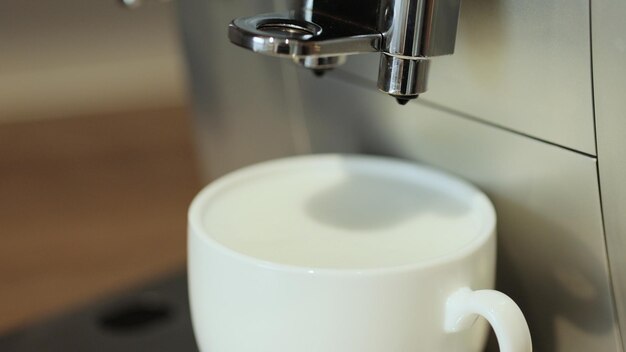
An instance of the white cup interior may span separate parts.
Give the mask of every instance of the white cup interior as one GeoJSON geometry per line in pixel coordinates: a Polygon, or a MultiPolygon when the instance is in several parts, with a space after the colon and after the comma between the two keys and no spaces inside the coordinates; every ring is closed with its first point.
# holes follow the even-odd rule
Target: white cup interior
{"type": "Polygon", "coordinates": [[[306,270],[381,270],[430,265],[469,253],[486,241],[495,231],[495,212],[489,199],[480,191],[471,185],[445,173],[412,163],[389,158],[349,155],[310,155],[270,161],[240,169],[217,180],[200,192],[192,204],[189,215],[189,224],[207,243],[236,256],[262,264],[306,270]],[[289,203],[295,197],[297,201],[289,203]]]}

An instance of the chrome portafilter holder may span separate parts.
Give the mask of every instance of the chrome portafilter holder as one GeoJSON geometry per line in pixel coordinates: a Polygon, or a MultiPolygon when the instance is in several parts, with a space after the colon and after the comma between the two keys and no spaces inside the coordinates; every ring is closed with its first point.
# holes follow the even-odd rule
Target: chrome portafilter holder
{"type": "Polygon", "coordinates": [[[319,75],[344,63],[348,55],[381,52],[378,80],[378,89],[396,98],[402,105],[426,91],[430,57],[453,54],[460,4],[459,0],[304,0],[299,9],[283,13],[272,13],[234,19],[229,26],[229,38],[234,44],[257,53],[273,56],[289,58],[319,75]]]}
{"type": "Polygon", "coordinates": [[[229,26],[229,38],[232,43],[257,53],[273,56],[288,57],[307,68],[314,69],[331,69],[344,63],[347,55],[369,52],[377,52],[380,45],[381,34],[373,30],[367,31],[362,27],[310,11],[304,10],[285,13],[273,13],[235,19],[229,26]]]}

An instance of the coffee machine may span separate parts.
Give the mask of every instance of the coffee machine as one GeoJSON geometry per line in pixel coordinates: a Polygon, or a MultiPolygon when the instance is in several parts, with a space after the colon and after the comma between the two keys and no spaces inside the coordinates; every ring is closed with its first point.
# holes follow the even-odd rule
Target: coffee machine
{"type": "Polygon", "coordinates": [[[536,351],[553,352],[590,351],[622,351],[626,330],[626,242],[626,189],[620,184],[626,177],[626,58],[626,4],[622,1],[557,0],[535,1],[504,0],[424,1],[302,1],[182,0],[178,2],[182,35],[189,65],[197,143],[207,180],[251,163],[296,154],[336,152],[387,155],[428,164],[471,181],[491,197],[498,215],[498,265],[497,288],[514,298],[528,319],[536,351]],[[397,13],[416,14],[414,5],[421,6],[423,22],[408,21],[397,13]],[[280,60],[272,56],[284,56],[294,60],[280,60]]]}

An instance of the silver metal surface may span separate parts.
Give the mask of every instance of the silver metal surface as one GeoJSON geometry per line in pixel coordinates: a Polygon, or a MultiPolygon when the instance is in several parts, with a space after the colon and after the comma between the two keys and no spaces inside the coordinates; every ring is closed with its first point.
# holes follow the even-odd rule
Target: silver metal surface
{"type": "Polygon", "coordinates": [[[340,2],[329,0],[306,0],[301,8],[282,14],[272,13],[234,19],[229,28],[229,38],[235,44],[254,52],[275,56],[288,56],[300,63],[314,63],[304,67],[315,68],[321,57],[327,68],[339,66],[339,61],[325,58],[381,51],[381,59],[378,86],[380,90],[405,101],[425,92],[429,63],[420,62],[431,57],[453,53],[460,6],[460,0],[344,0],[340,2]]]}
{"type": "Polygon", "coordinates": [[[179,10],[180,22],[188,64],[195,124],[196,143],[204,173],[208,180],[250,163],[308,151],[307,135],[299,121],[300,113],[294,73],[290,63],[254,54],[241,50],[230,43],[224,31],[231,19],[241,13],[274,11],[274,4],[267,2],[252,2],[245,0],[221,1],[191,0],[175,2],[179,10]]]}
{"type": "MultiPolygon", "coordinates": [[[[536,351],[558,352],[589,351],[623,352],[618,321],[626,316],[626,258],[623,254],[626,243],[626,186],[626,164],[625,81],[625,5],[618,0],[593,3],[583,0],[520,1],[516,0],[476,0],[463,2],[455,55],[431,60],[430,94],[402,109],[374,91],[381,54],[353,55],[345,66],[328,74],[329,78],[321,81],[291,67],[229,47],[216,33],[227,24],[223,21],[239,14],[281,10],[244,1],[190,0],[182,2],[183,30],[190,56],[199,148],[212,176],[261,160],[313,150],[317,152],[379,153],[431,164],[468,179],[487,192],[495,204],[499,223],[498,287],[518,301],[529,319],[536,351]],[[592,91],[590,14],[593,18],[593,56],[598,148],[596,160],[592,91]],[[209,48],[205,42],[215,40],[220,44],[209,48]]],[[[339,7],[337,14],[350,12],[339,7]]]]}
{"type": "MultiPolygon", "coordinates": [[[[588,0],[557,0],[535,1],[505,0],[469,0],[462,3],[457,40],[454,55],[439,57],[431,62],[428,94],[423,94],[420,98],[446,107],[457,112],[540,139],[592,155],[596,155],[595,146],[591,76],[591,61],[588,0]]],[[[378,55],[355,55],[341,68],[373,82],[377,81],[378,55]]]]}
{"type": "Polygon", "coordinates": [[[423,49],[425,38],[421,34],[428,29],[425,24],[427,20],[427,0],[404,1],[402,0],[386,0],[382,2],[381,13],[381,24],[379,27],[385,39],[383,44],[382,51],[390,55],[395,55],[409,57],[419,57],[424,56],[423,49]]]}
{"type": "Polygon", "coordinates": [[[377,31],[364,28],[349,22],[343,22],[319,13],[307,10],[285,12],[284,14],[272,13],[234,19],[228,27],[230,40],[237,45],[255,52],[268,55],[298,58],[356,54],[366,52],[377,52],[380,45],[381,35],[377,31]]]}
{"type": "Polygon", "coordinates": [[[309,69],[318,70],[325,70],[334,68],[344,64],[347,58],[344,54],[339,56],[315,57],[294,58],[294,60],[299,64],[304,67],[309,69]]]}
{"type": "Polygon", "coordinates": [[[621,352],[618,342],[619,334],[615,318],[603,230],[595,159],[581,154],[455,115],[442,107],[419,100],[402,108],[374,92],[366,82],[337,73],[329,73],[329,79],[324,81],[315,80],[306,75],[300,75],[302,95],[314,152],[364,152],[388,155],[433,165],[471,181],[487,193],[494,203],[498,217],[498,287],[518,302],[529,321],[535,350],[545,352],[597,351],[621,352]],[[349,135],[356,139],[352,145],[338,146],[329,141],[339,140],[349,135]]]}
{"type": "Polygon", "coordinates": [[[425,92],[427,88],[428,71],[430,60],[414,60],[402,59],[389,55],[381,53],[379,72],[378,85],[378,89],[393,96],[400,97],[413,97],[425,92]]]}
{"type": "Polygon", "coordinates": [[[454,50],[460,7],[460,0],[417,0],[413,1],[397,0],[383,0],[382,2],[380,30],[384,37],[382,51],[390,55],[413,58],[420,57],[430,57],[453,54],[454,50]]]}
{"type": "Polygon", "coordinates": [[[593,61],[596,131],[598,140],[598,153],[599,171],[605,229],[616,304],[622,333],[622,345],[626,344],[626,174],[626,20],[626,2],[619,0],[608,0],[591,2],[593,47],[593,61]]]}
{"type": "Polygon", "coordinates": [[[413,99],[426,91],[426,84],[428,72],[428,62],[425,62],[425,44],[429,41],[425,35],[429,28],[428,22],[432,20],[428,7],[433,5],[433,1],[423,0],[406,1],[402,0],[382,0],[381,4],[379,28],[384,38],[381,51],[377,86],[379,90],[398,98],[401,104],[406,104],[407,99],[413,99]]]}
{"type": "Polygon", "coordinates": [[[383,33],[383,44],[378,73],[378,89],[386,93],[399,98],[415,98],[420,94],[426,92],[429,69],[429,57],[452,54],[454,50],[460,6],[460,0],[415,0],[411,1],[399,0],[383,0],[381,7],[379,30],[383,33]]]}

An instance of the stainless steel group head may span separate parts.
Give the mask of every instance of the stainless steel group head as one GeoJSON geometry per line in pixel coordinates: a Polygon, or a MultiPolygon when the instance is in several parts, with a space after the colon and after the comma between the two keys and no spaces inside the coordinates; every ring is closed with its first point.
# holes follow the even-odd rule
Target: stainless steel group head
{"type": "Polygon", "coordinates": [[[250,17],[237,18],[229,25],[229,38],[235,44],[258,53],[282,57],[290,57],[296,62],[318,73],[337,67],[345,62],[347,56],[365,53],[380,52],[380,62],[377,88],[404,103],[426,91],[430,59],[437,56],[453,54],[454,50],[460,6],[460,0],[303,0],[297,8],[286,13],[263,14],[250,17]]]}

